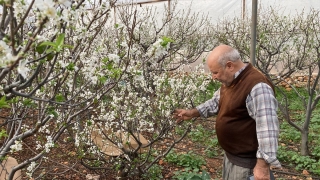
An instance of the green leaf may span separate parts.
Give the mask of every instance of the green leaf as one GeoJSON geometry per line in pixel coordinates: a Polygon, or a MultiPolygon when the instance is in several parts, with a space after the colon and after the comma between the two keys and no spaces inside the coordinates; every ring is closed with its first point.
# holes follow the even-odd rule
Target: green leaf
{"type": "Polygon", "coordinates": [[[107,64],[107,68],[108,70],[112,70],[113,68],[113,62],[111,62],[107,64]]]}
{"type": "MultiPolygon", "coordinates": [[[[55,52],[53,51],[60,52],[63,48],[67,47],[65,48],[73,48],[73,46],[69,45],[65,45],[64,42],[65,35],[66,34],[63,33],[59,34],[56,40],[56,42],[52,42],[48,41],[42,42],[39,46],[39,47],[44,46],[51,46],[51,48],[49,48],[45,51],[48,53],[55,52]]],[[[38,50],[41,52],[41,49],[38,50]]]]}
{"type": "Polygon", "coordinates": [[[6,134],[6,130],[2,129],[0,132],[0,139],[3,137],[8,137],[7,132],[6,134]]]}
{"type": "Polygon", "coordinates": [[[23,105],[27,107],[31,107],[35,105],[32,101],[31,99],[26,99],[22,101],[23,105]]]}
{"type": "Polygon", "coordinates": [[[210,180],[211,178],[209,174],[204,170],[202,172],[202,180],[210,180]]]}
{"type": "Polygon", "coordinates": [[[95,105],[96,104],[99,102],[97,98],[95,98],[94,101],[95,105]]]}
{"type": "Polygon", "coordinates": [[[46,48],[48,47],[45,45],[41,45],[41,44],[36,47],[36,52],[38,52],[40,54],[44,53],[46,48]]]}
{"type": "Polygon", "coordinates": [[[116,79],[120,77],[119,76],[121,75],[121,69],[113,69],[112,72],[111,77],[116,79]]]}
{"type": "Polygon", "coordinates": [[[56,41],[56,45],[59,46],[63,46],[65,34],[64,33],[60,33],[62,34],[59,34],[56,41]]]}
{"type": "Polygon", "coordinates": [[[49,54],[57,50],[54,50],[56,49],[50,48],[46,50],[46,53],[49,54]]]}
{"type": "Polygon", "coordinates": [[[185,170],[186,172],[191,170],[191,168],[190,167],[186,167],[185,170]]]}
{"type": "Polygon", "coordinates": [[[63,95],[62,94],[58,94],[57,96],[56,94],[55,100],[58,102],[63,102],[65,99],[63,95]]]}
{"type": "Polygon", "coordinates": [[[15,103],[20,102],[20,98],[19,97],[15,97],[7,101],[10,103],[15,103]]]}
{"type": "Polygon", "coordinates": [[[6,100],[6,96],[3,96],[0,100],[0,108],[10,108],[10,107],[7,102],[6,100]]]}
{"type": "Polygon", "coordinates": [[[56,112],[54,107],[50,106],[49,108],[48,106],[48,113],[54,115],[55,118],[58,117],[58,113],[56,112]]]}
{"type": "Polygon", "coordinates": [[[53,59],[54,55],[55,54],[49,53],[51,54],[48,54],[46,58],[47,58],[47,61],[49,61],[53,59]]]}
{"type": "Polygon", "coordinates": [[[92,121],[88,120],[87,121],[87,126],[91,126],[92,125],[92,121]]]}
{"type": "Polygon", "coordinates": [[[202,180],[202,178],[197,175],[193,175],[192,177],[188,178],[188,180],[202,180]]]}
{"type": "Polygon", "coordinates": [[[175,42],[170,38],[165,36],[163,37],[162,38],[163,41],[161,42],[161,46],[166,47],[169,42],[175,42]]]}
{"type": "Polygon", "coordinates": [[[57,46],[56,43],[48,41],[44,41],[46,42],[42,42],[39,46],[51,46],[56,47],[57,46]]]}
{"type": "Polygon", "coordinates": [[[105,76],[101,76],[100,78],[99,76],[99,81],[103,84],[107,81],[107,77],[105,76]]]}
{"type": "Polygon", "coordinates": [[[66,67],[66,69],[70,71],[74,71],[75,69],[75,64],[71,62],[72,63],[69,63],[66,67]]]}
{"type": "Polygon", "coordinates": [[[107,63],[109,60],[109,58],[107,57],[103,58],[102,61],[103,63],[107,63]]]}
{"type": "Polygon", "coordinates": [[[43,51],[44,49],[46,53],[50,53],[56,50],[57,46],[56,43],[48,41],[44,41],[46,42],[42,42],[38,47],[40,53],[43,48],[43,51]],[[40,49],[41,47],[42,49],[40,49]]]}

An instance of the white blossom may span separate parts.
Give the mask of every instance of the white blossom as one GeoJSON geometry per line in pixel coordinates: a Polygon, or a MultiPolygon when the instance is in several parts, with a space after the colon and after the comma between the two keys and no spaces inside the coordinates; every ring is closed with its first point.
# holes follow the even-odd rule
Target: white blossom
{"type": "Polygon", "coordinates": [[[47,143],[45,145],[45,152],[48,152],[46,153],[50,152],[50,148],[54,147],[54,142],[53,144],[52,137],[51,136],[47,136],[47,143]]]}
{"type": "Polygon", "coordinates": [[[26,4],[29,2],[22,0],[17,0],[19,1],[15,1],[13,4],[14,13],[15,17],[18,17],[24,15],[28,8],[29,4],[26,4]]]}
{"type": "Polygon", "coordinates": [[[36,38],[39,42],[48,41],[48,38],[46,36],[38,35],[37,34],[36,38]]]}
{"type": "Polygon", "coordinates": [[[26,174],[30,177],[31,177],[34,170],[37,164],[35,162],[31,162],[27,169],[28,172],[26,174]]]}
{"type": "Polygon", "coordinates": [[[72,3],[70,0],[58,0],[58,3],[64,5],[66,7],[70,7],[72,3]]]}
{"type": "Polygon", "coordinates": [[[65,63],[65,62],[61,60],[59,61],[58,61],[62,68],[64,68],[68,66],[69,64],[70,63],[65,63]]]}
{"type": "Polygon", "coordinates": [[[168,53],[167,50],[169,49],[170,45],[170,43],[169,43],[165,46],[166,47],[162,46],[163,39],[158,39],[149,49],[147,53],[148,56],[150,57],[155,56],[157,58],[161,57],[167,54],[168,53]]]}
{"type": "Polygon", "coordinates": [[[42,146],[39,141],[36,141],[37,146],[36,144],[36,150],[38,150],[42,148],[42,146]]]}
{"type": "Polygon", "coordinates": [[[27,60],[20,60],[19,63],[19,65],[17,69],[19,74],[20,74],[24,77],[22,78],[26,78],[27,74],[28,73],[30,69],[27,67],[26,66],[28,62],[27,60]]]}
{"type": "Polygon", "coordinates": [[[45,16],[46,17],[51,18],[55,18],[57,14],[55,6],[55,3],[51,0],[35,0],[34,6],[40,10],[41,14],[45,16]]]}
{"type": "Polygon", "coordinates": [[[80,139],[78,135],[79,134],[76,134],[75,139],[75,144],[78,148],[80,144],[80,139]]]}
{"type": "Polygon", "coordinates": [[[15,60],[16,58],[13,57],[11,53],[11,49],[10,48],[4,41],[0,40],[0,67],[4,67],[8,65],[10,62],[15,60]]]}
{"type": "Polygon", "coordinates": [[[43,125],[43,126],[39,128],[39,132],[43,133],[48,127],[50,125],[47,124],[45,125],[43,125]]]}
{"type": "Polygon", "coordinates": [[[120,58],[118,55],[114,54],[110,54],[109,53],[108,58],[117,64],[118,62],[119,64],[120,58]]]}
{"type": "Polygon", "coordinates": [[[11,152],[15,152],[20,151],[22,150],[22,146],[21,141],[15,140],[15,144],[10,146],[11,152]]]}

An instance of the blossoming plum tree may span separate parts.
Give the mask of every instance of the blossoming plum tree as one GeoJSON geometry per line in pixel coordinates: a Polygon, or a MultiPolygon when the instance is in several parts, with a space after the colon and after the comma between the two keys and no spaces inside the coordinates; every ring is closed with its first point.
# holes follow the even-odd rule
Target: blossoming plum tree
{"type": "MultiPolygon", "coordinates": [[[[97,1],[77,0],[73,1],[65,0],[1,0],[2,12],[0,27],[0,88],[1,134],[0,158],[3,159],[13,152],[17,154],[28,151],[31,155],[19,162],[19,165],[13,168],[10,174],[11,178],[16,171],[24,168],[30,177],[40,176],[42,163],[48,160],[52,148],[59,148],[58,143],[67,135],[78,148],[78,156],[82,159],[94,157],[99,161],[105,157],[91,139],[92,132],[99,132],[104,140],[122,151],[123,155],[114,158],[122,172],[119,176],[141,176],[185,136],[178,136],[174,131],[174,124],[170,116],[171,111],[178,106],[190,107],[197,100],[196,96],[205,91],[208,80],[201,67],[192,68],[188,65],[200,58],[202,53],[212,48],[211,30],[206,17],[186,11],[177,11],[174,6],[160,18],[153,7],[140,7],[130,4],[121,5],[115,0],[97,1]],[[118,134],[125,133],[134,138],[138,145],[136,148],[124,148],[123,142],[127,139],[118,134]],[[158,143],[165,141],[171,142],[167,147],[154,153],[158,143]],[[137,134],[143,134],[149,142],[142,147],[137,134]],[[143,149],[148,149],[142,156],[137,153],[143,149]],[[192,71],[185,74],[186,68],[192,71]]],[[[90,167],[87,162],[83,161],[84,166],[90,167]]]]}

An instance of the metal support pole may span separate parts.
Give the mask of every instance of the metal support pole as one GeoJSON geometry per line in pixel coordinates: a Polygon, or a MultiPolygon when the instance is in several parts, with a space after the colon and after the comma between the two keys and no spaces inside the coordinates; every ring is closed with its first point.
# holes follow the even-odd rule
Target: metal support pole
{"type": "Polygon", "coordinates": [[[253,66],[257,65],[256,64],[256,37],[257,17],[257,6],[258,0],[252,0],[252,15],[251,32],[251,44],[250,57],[250,61],[253,66]]]}
{"type": "Polygon", "coordinates": [[[172,1],[168,0],[168,4],[169,14],[171,14],[171,2],[172,1]]]}
{"type": "Polygon", "coordinates": [[[246,6],[245,8],[246,4],[246,0],[242,0],[242,19],[244,20],[245,16],[245,12],[246,6]]]}

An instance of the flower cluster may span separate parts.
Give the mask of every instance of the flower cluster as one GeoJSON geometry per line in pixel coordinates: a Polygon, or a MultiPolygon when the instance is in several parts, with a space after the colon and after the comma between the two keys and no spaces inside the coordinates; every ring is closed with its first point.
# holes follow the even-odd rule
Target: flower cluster
{"type": "Polygon", "coordinates": [[[27,169],[27,173],[26,174],[30,177],[32,177],[32,174],[34,170],[35,169],[37,164],[33,161],[34,162],[31,162],[27,169]]]}
{"type": "Polygon", "coordinates": [[[36,0],[34,4],[34,7],[38,9],[39,9],[40,14],[38,15],[50,18],[55,18],[57,14],[56,7],[55,9],[56,3],[55,5],[54,1],[50,0],[36,0]]]}
{"type": "Polygon", "coordinates": [[[28,8],[29,4],[29,2],[24,0],[18,0],[13,3],[14,13],[16,17],[20,17],[24,15],[26,12],[28,8]]]}
{"type": "Polygon", "coordinates": [[[147,53],[148,56],[150,57],[155,56],[155,58],[159,58],[167,54],[168,53],[167,51],[170,47],[170,41],[169,43],[164,45],[163,42],[165,41],[162,39],[158,39],[150,48],[147,53]]]}
{"type": "Polygon", "coordinates": [[[0,67],[5,67],[12,63],[13,62],[17,60],[17,57],[13,55],[11,50],[10,48],[5,41],[0,40],[0,67]]]}
{"type": "Polygon", "coordinates": [[[47,136],[47,142],[44,146],[46,154],[47,153],[51,152],[50,151],[50,148],[54,147],[54,144],[51,136],[47,136]]]}
{"type": "Polygon", "coordinates": [[[11,145],[10,148],[11,150],[9,151],[14,152],[21,151],[22,150],[22,146],[21,141],[18,141],[16,140],[14,145],[11,145]]]}

